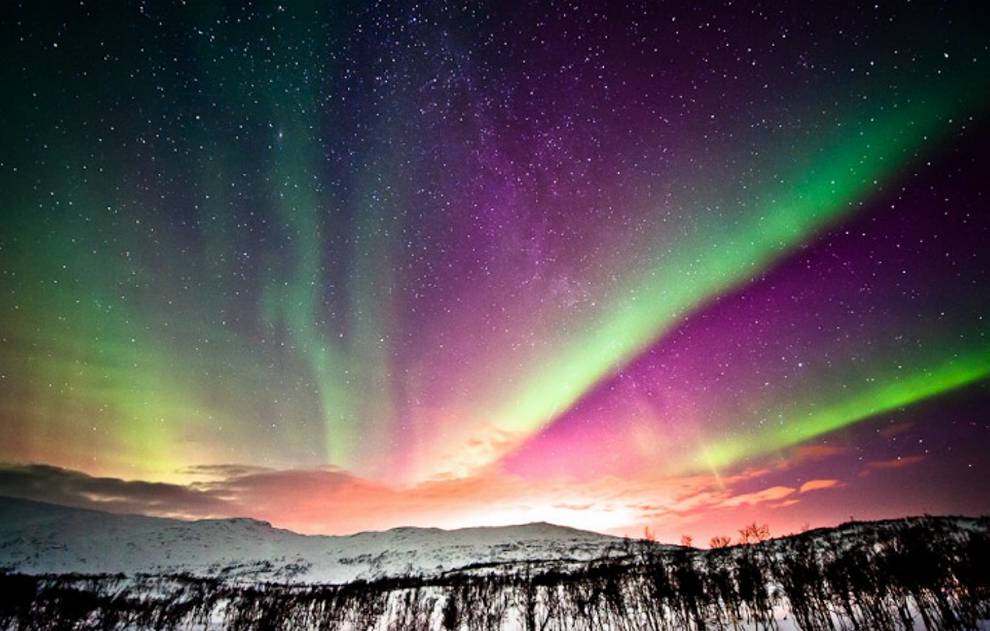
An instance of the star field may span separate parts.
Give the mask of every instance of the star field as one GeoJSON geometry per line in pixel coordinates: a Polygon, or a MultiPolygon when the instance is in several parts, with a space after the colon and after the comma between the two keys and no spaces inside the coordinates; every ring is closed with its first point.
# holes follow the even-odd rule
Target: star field
{"type": "MultiPolygon", "coordinates": [[[[759,3],[621,3],[606,8],[584,3],[144,3],[122,8],[83,2],[53,6],[9,2],[2,11],[4,104],[0,107],[0,424],[0,459],[13,467],[47,465],[89,476],[168,483],[203,493],[236,466],[287,475],[272,487],[285,488],[294,472],[331,472],[350,480],[340,501],[368,520],[342,523],[320,513],[257,508],[298,528],[338,531],[390,522],[456,525],[537,516],[621,531],[748,507],[779,511],[781,524],[844,520],[863,497],[877,514],[990,510],[980,482],[988,464],[990,228],[986,179],[990,90],[985,16],[976,3],[783,7],[759,3]],[[650,488],[678,489],[724,494],[720,503],[677,508],[680,491],[652,498],[650,488]],[[913,487],[901,476],[922,471],[926,482],[913,487]],[[755,492],[788,487],[785,501],[755,492]]],[[[327,501],[323,477],[306,489],[327,501]]],[[[197,514],[186,504],[167,507],[174,514],[197,514]]]]}

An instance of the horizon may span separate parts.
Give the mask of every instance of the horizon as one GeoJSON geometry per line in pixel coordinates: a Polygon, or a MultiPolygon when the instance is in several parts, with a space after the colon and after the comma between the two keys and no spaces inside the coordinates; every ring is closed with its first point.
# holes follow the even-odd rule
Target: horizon
{"type": "MultiPolygon", "coordinates": [[[[120,515],[133,515],[190,521],[236,519],[249,519],[265,523],[272,527],[303,535],[344,537],[367,532],[384,532],[404,528],[451,530],[512,527],[541,523],[605,535],[634,539],[651,539],[660,543],[680,545],[685,535],[691,537],[695,546],[704,548],[713,536],[726,536],[735,541],[739,530],[751,523],[768,524],[771,538],[789,536],[820,528],[833,528],[849,522],[867,522],[919,517],[927,515],[975,517],[990,514],[990,510],[968,509],[933,511],[924,509],[913,512],[902,511],[866,510],[816,522],[792,520],[784,523],[773,520],[773,513],[764,509],[767,502],[777,501],[779,495],[800,495],[810,491],[776,486],[768,493],[761,493],[742,503],[743,511],[721,512],[718,520],[701,527],[657,528],[636,523],[626,527],[600,529],[580,521],[560,522],[537,518],[512,522],[512,517],[492,520],[445,522],[441,519],[424,518],[414,521],[404,521],[393,515],[383,522],[375,521],[369,527],[340,528],[332,524],[314,527],[312,521],[293,522],[282,517],[288,510],[269,512],[246,509],[238,511],[237,504],[214,503],[208,493],[198,497],[202,490],[169,483],[94,477],[75,471],[59,469],[46,465],[15,465],[0,462],[0,497],[120,515]],[[46,484],[43,477],[23,474],[38,468],[61,477],[58,484],[46,484]],[[160,494],[189,496],[164,508],[156,497],[160,494]],[[48,487],[58,487],[61,494],[55,497],[45,495],[48,487]],[[85,491],[86,485],[104,489],[95,494],[85,491]],[[118,489],[107,493],[106,485],[118,489]],[[21,476],[10,476],[17,471],[21,476]]],[[[263,471],[267,475],[297,476],[301,471],[263,471]]],[[[915,464],[898,465],[896,460],[880,465],[897,469],[915,464]]],[[[820,486],[826,490],[845,485],[829,483],[820,486]]],[[[300,489],[302,497],[310,496],[310,489],[300,489]]],[[[288,497],[284,503],[291,504],[296,498],[288,497]]],[[[870,471],[870,462],[862,471],[870,471]]],[[[309,471],[318,475],[327,471],[309,471]]],[[[445,497],[438,504],[446,506],[445,497]]],[[[701,513],[709,518],[712,513],[701,513]]]]}
{"type": "MultiPolygon", "coordinates": [[[[472,530],[508,530],[534,526],[547,526],[557,529],[610,537],[620,540],[647,542],[658,545],[704,549],[714,547],[711,543],[701,541],[685,543],[683,539],[679,541],[665,541],[644,536],[619,535],[542,521],[519,523],[497,526],[473,526],[449,528],[426,526],[396,526],[379,530],[364,530],[341,534],[305,533],[279,527],[267,521],[244,516],[191,517],[171,516],[129,512],[115,512],[95,507],[77,506],[0,494],[0,502],[11,500],[28,503],[123,517],[144,517],[166,521],[178,521],[188,523],[235,521],[251,521],[275,530],[305,537],[348,538],[364,534],[382,534],[404,530],[428,531],[451,533],[472,530]]],[[[824,525],[794,532],[778,533],[769,532],[767,541],[799,536],[819,530],[830,531],[851,525],[929,519],[971,519],[976,520],[990,518],[990,514],[943,514],[937,515],[919,514],[889,518],[861,520],[852,516],[847,520],[831,525],[824,525]]],[[[734,534],[726,533],[728,547],[756,543],[756,541],[744,542],[734,534]]],[[[750,524],[741,524],[744,528],[750,524]]]]}
{"type": "Polygon", "coordinates": [[[625,6],[392,4],[344,3],[332,6],[5,6],[0,24],[10,61],[0,68],[8,92],[0,124],[0,495],[84,508],[182,519],[248,517],[303,534],[339,535],[406,527],[451,529],[545,523],[610,535],[705,542],[751,523],[768,524],[772,536],[843,523],[927,514],[990,515],[990,247],[990,79],[983,15],[976,4],[871,7],[625,6]]]}

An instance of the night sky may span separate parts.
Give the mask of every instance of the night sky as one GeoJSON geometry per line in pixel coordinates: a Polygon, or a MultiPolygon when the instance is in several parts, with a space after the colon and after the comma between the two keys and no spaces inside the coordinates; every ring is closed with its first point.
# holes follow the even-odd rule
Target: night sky
{"type": "Polygon", "coordinates": [[[775,534],[857,518],[990,511],[990,22],[981,3],[776,4],[604,3],[189,3],[5,2],[0,9],[0,214],[0,493],[119,511],[190,517],[247,515],[306,532],[342,533],[403,525],[456,526],[545,521],[624,534],[732,534],[744,521],[766,520],[775,534]]]}

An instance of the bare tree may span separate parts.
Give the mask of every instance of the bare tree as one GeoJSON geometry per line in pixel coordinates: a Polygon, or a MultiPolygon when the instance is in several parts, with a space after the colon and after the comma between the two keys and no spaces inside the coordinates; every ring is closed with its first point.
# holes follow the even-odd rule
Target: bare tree
{"type": "Polygon", "coordinates": [[[731,543],[731,538],[727,536],[719,535],[711,538],[709,543],[709,547],[713,549],[717,549],[724,548],[728,547],[731,543]]]}
{"type": "Polygon", "coordinates": [[[760,525],[755,522],[739,530],[740,536],[740,544],[749,544],[762,542],[770,538],[770,533],[769,526],[765,524],[760,525]]]}

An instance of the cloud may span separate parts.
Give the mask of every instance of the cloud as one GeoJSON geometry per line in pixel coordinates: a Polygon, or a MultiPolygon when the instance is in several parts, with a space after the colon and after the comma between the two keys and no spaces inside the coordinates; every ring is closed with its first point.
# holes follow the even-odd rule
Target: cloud
{"type": "Polygon", "coordinates": [[[42,464],[0,465],[0,495],[51,502],[79,507],[111,511],[190,517],[204,517],[226,514],[233,508],[218,495],[182,485],[141,481],[132,481],[109,477],[96,477],[77,471],[42,464]]]}
{"type": "Polygon", "coordinates": [[[873,471],[880,470],[900,469],[905,467],[912,466],[921,462],[925,459],[925,455],[900,456],[887,460],[881,460],[868,462],[860,473],[861,477],[867,475],[873,471]]]}
{"type": "Polygon", "coordinates": [[[823,459],[844,454],[849,451],[848,447],[840,445],[810,444],[808,445],[802,445],[795,447],[793,451],[796,461],[810,461],[823,459]]]}
{"type": "Polygon", "coordinates": [[[799,489],[799,493],[804,493],[817,490],[836,488],[842,484],[840,480],[834,479],[816,479],[814,480],[810,480],[802,484],[799,489]]]}
{"type": "Polygon", "coordinates": [[[213,478],[224,478],[268,471],[272,471],[273,469],[266,467],[236,464],[210,464],[208,465],[198,465],[186,467],[179,470],[179,473],[191,476],[213,478]]]}
{"type": "Polygon", "coordinates": [[[731,507],[740,506],[745,504],[752,505],[780,500],[795,493],[795,489],[787,486],[773,486],[756,492],[730,496],[719,504],[724,507],[731,507]]]}

